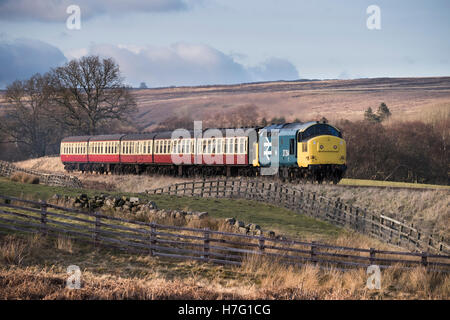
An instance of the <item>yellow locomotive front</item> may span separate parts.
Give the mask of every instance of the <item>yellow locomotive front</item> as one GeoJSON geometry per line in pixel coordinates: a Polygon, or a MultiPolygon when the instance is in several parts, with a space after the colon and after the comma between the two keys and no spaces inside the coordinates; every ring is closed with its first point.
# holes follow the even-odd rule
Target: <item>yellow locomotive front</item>
{"type": "Polygon", "coordinates": [[[308,176],[320,182],[324,180],[329,180],[337,183],[342,177],[346,170],[346,143],[338,129],[328,124],[316,122],[317,123],[311,123],[297,133],[298,146],[297,151],[297,160],[298,166],[304,170],[306,176],[308,176]]]}

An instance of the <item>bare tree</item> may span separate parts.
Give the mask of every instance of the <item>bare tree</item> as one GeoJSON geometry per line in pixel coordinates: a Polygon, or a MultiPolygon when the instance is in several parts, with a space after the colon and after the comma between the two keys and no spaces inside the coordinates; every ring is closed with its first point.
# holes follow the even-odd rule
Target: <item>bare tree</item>
{"type": "Polygon", "coordinates": [[[126,121],[136,110],[136,103],[128,88],[123,83],[123,79],[120,74],[119,66],[110,58],[101,60],[98,56],[87,56],[77,60],[73,60],[61,67],[52,70],[52,86],[53,90],[52,99],[56,107],[54,114],[56,120],[75,133],[82,134],[96,134],[112,120],[126,121]]]}
{"type": "Polygon", "coordinates": [[[42,156],[46,154],[50,147],[54,147],[59,144],[61,133],[59,126],[52,122],[46,110],[48,104],[50,92],[49,84],[50,80],[49,75],[44,75],[36,74],[29,79],[22,81],[17,80],[7,87],[5,95],[5,99],[8,104],[0,122],[0,129],[6,137],[6,141],[24,147],[24,152],[34,156],[42,156]]]}

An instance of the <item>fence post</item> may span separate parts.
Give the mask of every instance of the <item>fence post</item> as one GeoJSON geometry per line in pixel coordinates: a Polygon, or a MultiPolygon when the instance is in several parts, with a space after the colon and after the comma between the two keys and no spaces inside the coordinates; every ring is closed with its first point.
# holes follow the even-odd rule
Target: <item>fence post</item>
{"type": "Polygon", "coordinates": [[[95,220],[94,238],[94,246],[95,248],[98,244],[99,238],[99,231],[101,226],[100,225],[100,217],[98,211],[94,212],[95,220]]]}
{"type": "Polygon", "coordinates": [[[421,262],[424,267],[427,267],[428,263],[427,258],[427,252],[422,251],[421,256],[421,262]]]}
{"type": "Polygon", "coordinates": [[[193,198],[195,191],[195,182],[192,182],[192,186],[191,195],[193,198]]]}
{"type": "Polygon", "coordinates": [[[211,181],[209,182],[208,197],[209,197],[213,196],[212,195],[213,181],[211,181]]]}
{"type": "Polygon", "coordinates": [[[154,247],[156,244],[156,226],[154,222],[152,222],[150,226],[151,226],[150,237],[150,256],[154,256],[154,252],[155,248],[154,247]]]}
{"type": "Polygon", "coordinates": [[[234,198],[235,192],[235,181],[233,178],[232,182],[231,193],[230,197],[231,195],[231,198],[234,198]]]}
{"type": "Polygon", "coordinates": [[[370,264],[373,265],[375,261],[375,253],[376,253],[374,248],[370,248],[370,264]]]}
{"type": "Polygon", "coordinates": [[[200,193],[200,197],[203,198],[205,185],[205,179],[204,181],[203,179],[202,184],[200,192],[202,193],[200,193]]]}
{"type": "Polygon", "coordinates": [[[261,234],[259,238],[259,250],[260,252],[264,252],[265,248],[265,241],[263,235],[261,234]]]}
{"type": "Polygon", "coordinates": [[[208,262],[209,260],[209,252],[210,248],[209,241],[210,243],[209,237],[210,239],[210,233],[208,228],[205,228],[204,231],[204,246],[203,248],[204,254],[203,256],[205,261],[208,262]]]}
{"type": "Polygon", "coordinates": [[[45,235],[47,235],[47,203],[44,201],[42,201],[41,204],[41,233],[45,235]]]}
{"type": "Polygon", "coordinates": [[[316,248],[315,243],[317,242],[313,241],[311,243],[311,248],[310,252],[311,260],[315,265],[316,263],[317,262],[315,256],[316,258],[316,251],[315,253],[316,248]]]}

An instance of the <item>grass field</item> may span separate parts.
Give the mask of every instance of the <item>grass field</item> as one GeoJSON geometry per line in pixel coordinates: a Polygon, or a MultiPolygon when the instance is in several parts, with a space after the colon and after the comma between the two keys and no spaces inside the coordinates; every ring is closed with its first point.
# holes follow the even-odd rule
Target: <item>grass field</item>
{"type": "MultiPolygon", "coordinates": [[[[312,266],[294,267],[283,266],[272,260],[263,260],[250,257],[241,267],[221,266],[188,261],[171,260],[94,247],[62,236],[50,237],[0,233],[0,299],[447,299],[450,295],[450,279],[448,275],[428,273],[420,268],[408,271],[395,268],[382,271],[382,290],[370,290],[366,288],[367,275],[364,269],[343,272],[332,269],[321,270],[312,266]],[[69,265],[78,265],[82,273],[82,288],[78,290],[69,290],[65,288],[68,275],[66,271],[69,265]]],[[[257,223],[283,234],[294,235],[301,238],[320,240],[334,244],[363,247],[392,248],[366,237],[286,210],[256,202],[243,200],[182,198],[173,196],[147,195],[162,208],[207,211],[213,219],[234,216],[247,222],[257,223]]],[[[102,192],[97,190],[80,190],[19,183],[0,177],[0,194],[33,199],[48,199],[54,194],[74,196],[83,192],[91,196],[102,192]]],[[[124,194],[116,192],[107,192],[113,195],[124,194]]]]}
{"type": "Polygon", "coordinates": [[[10,196],[19,197],[36,200],[46,200],[50,198],[55,194],[71,196],[76,196],[84,192],[89,196],[101,194],[136,196],[150,200],[154,200],[160,209],[173,210],[198,211],[207,211],[210,217],[215,218],[227,218],[234,217],[247,223],[254,223],[258,224],[265,230],[272,230],[279,234],[287,235],[305,239],[320,240],[329,240],[334,239],[345,231],[328,223],[305,216],[297,214],[289,210],[249,200],[216,199],[183,197],[160,195],[147,195],[130,193],[108,192],[101,192],[97,190],[81,189],[75,189],[18,183],[5,178],[0,178],[0,194],[10,196]]]}
{"type": "Polygon", "coordinates": [[[381,290],[370,290],[366,288],[367,275],[364,269],[343,272],[332,269],[328,270],[321,270],[313,266],[293,267],[284,266],[273,261],[250,258],[245,261],[242,267],[221,266],[187,261],[180,261],[126,253],[104,249],[96,249],[87,244],[81,244],[66,238],[54,238],[38,236],[23,237],[0,234],[0,299],[196,299],[335,299],[448,299],[450,295],[450,276],[445,274],[429,273],[421,268],[405,271],[394,267],[381,272],[381,290]],[[75,290],[66,289],[67,269],[68,265],[77,265],[81,271],[81,289],[75,290]]]}

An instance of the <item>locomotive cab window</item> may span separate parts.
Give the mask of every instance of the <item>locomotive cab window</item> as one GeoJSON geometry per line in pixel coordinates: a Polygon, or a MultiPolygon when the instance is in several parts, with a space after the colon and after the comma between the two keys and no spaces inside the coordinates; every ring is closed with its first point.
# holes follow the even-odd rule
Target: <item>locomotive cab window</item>
{"type": "Polygon", "coordinates": [[[343,138],[341,134],[338,130],[331,126],[327,124],[314,124],[307,129],[303,132],[299,133],[298,137],[298,141],[306,141],[314,137],[322,135],[328,135],[335,136],[341,138],[343,138]]]}

